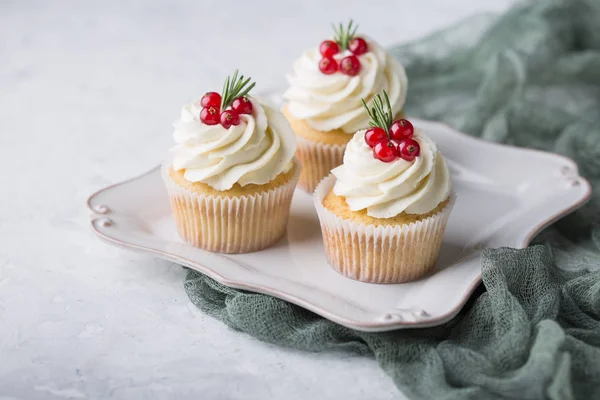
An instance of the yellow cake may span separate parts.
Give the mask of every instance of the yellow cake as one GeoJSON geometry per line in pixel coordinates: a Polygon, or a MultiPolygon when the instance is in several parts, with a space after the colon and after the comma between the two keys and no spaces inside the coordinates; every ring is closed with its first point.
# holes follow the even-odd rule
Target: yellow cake
{"type": "Polygon", "coordinates": [[[286,105],[283,111],[297,137],[297,157],[303,167],[298,186],[311,193],[320,181],[334,168],[342,164],[345,147],[355,132],[369,127],[369,119],[362,109],[361,97],[370,103],[377,91],[386,90],[389,95],[393,115],[400,119],[408,85],[406,73],[402,65],[375,42],[356,34],[356,28],[351,24],[338,30],[333,40],[329,41],[329,48],[335,48],[330,55],[324,56],[318,45],[308,50],[294,63],[292,73],[288,75],[289,88],[284,94],[286,105]],[[319,70],[321,61],[329,56],[330,65],[337,65],[334,71],[319,70]],[[364,47],[358,52],[353,45],[353,41],[362,41],[364,47]],[[349,59],[354,59],[354,68],[347,69],[345,62],[349,59]]]}
{"type": "Polygon", "coordinates": [[[354,279],[374,283],[398,283],[416,280],[430,273],[437,260],[449,209],[450,198],[448,198],[429,213],[414,215],[403,213],[391,218],[375,218],[367,215],[366,210],[351,211],[342,196],[336,196],[330,189],[322,203],[324,208],[338,219],[365,227],[393,228],[399,233],[380,236],[345,233],[341,234],[337,227],[323,226],[322,233],[328,260],[340,273],[354,279]],[[427,228],[416,229],[418,226],[427,228]]]}
{"type": "Polygon", "coordinates": [[[182,170],[176,171],[171,167],[166,167],[166,177],[175,223],[179,234],[186,242],[209,251],[224,253],[243,253],[261,250],[277,242],[285,234],[289,213],[290,203],[298,177],[300,166],[295,164],[288,172],[279,174],[276,178],[263,185],[251,184],[244,186],[235,183],[231,189],[219,191],[204,183],[186,181],[182,170]]]}
{"type": "Polygon", "coordinates": [[[202,249],[223,253],[243,253],[261,250],[276,243],[285,233],[293,194],[300,172],[300,166],[295,159],[295,136],[289,124],[281,112],[247,95],[253,85],[239,77],[236,72],[232,79],[228,78],[222,95],[214,92],[209,92],[200,100],[184,106],[180,119],[175,122],[174,140],[176,144],[163,165],[163,177],[169,196],[178,233],[187,242],[202,249]]]}
{"type": "Polygon", "coordinates": [[[330,131],[324,132],[319,131],[311,127],[306,120],[300,120],[293,117],[289,112],[287,107],[284,107],[283,112],[295,133],[301,138],[313,142],[331,145],[346,145],[352,137],[352,136],[340,129],[335,129],[330,131]]]}
{"type": "Polygon", "coordinates": [[[365,130],[358,131],[347,145],[343,163],[332,170],[330,175],[319,183],[314,193],[314,201],[319,217],[326,255],[329,263],[335,270],[350,278],[371,283],[402,283],[422,278],[433,271],[439,254],[443,235],[454,200],[451,190],[451,180],[445,160],[432,140],[406,120],[393,121],[391,108],[384,90],[385,102],[380,96],[375,99],[376,112],[368,111],[373,128],[379,130],[377,135],[365,130]]]}
{"type": "Polygon", "coordinates": [[[300,176],[298,186],[308,192],[313,192],[317,184],[334,168],[342,163],[344,149],[351,136],[339,129],[327,132],[321,132],[311,128],[305,120],[297,120],[289,113],[286,106],[283,112],[297,136],[297,145],[296,156],[303,167],[300,176]]]}
{"type": "Polygon", "coordinates": [[[253,184],[242,186],[236,182],[229,190],[217,190],[207,184],[200,182],[190,182],[184,179],[184,170],[175,171],[171,166],[168,170],[168,175],[176,184],[192,193],[200,193],[206,196],[223,197],[230,197],[228,198],[255,196],[273,190],[286,185],[291,181],[299,168],[296,165],[287,172],[279,174],[274,179],[263,185],[253,184]]]}
{"type": "Polygon", "coordinates": [[[404,212],[390,218],[376,218],[368,215],[366,209],[353,211],[349,208],[344,197],[335,195],[333,191],[329,191],[323,201],[323,206],[340,218],[350,220],[363,225],[386,226],[394,226],[407,225],[411,223],[420,222],[432,216],[437,214],[443,210],[449,202],[449,198],[443,201],[430,212],[422,214],[408,214],[404,212]]]}

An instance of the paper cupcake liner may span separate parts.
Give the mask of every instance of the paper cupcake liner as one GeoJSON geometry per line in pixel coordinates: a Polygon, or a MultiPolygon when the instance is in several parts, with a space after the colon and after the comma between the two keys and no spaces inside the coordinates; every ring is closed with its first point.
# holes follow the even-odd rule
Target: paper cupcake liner
{"type": "Polygon", "coordinates": [[[332,267],[343,275],[356,280],[373,283],[400,283],[418,279],[428,274],[434,268],[438,257],[444,231],[456,196],[452,194],[448,203],[440,212],[420,221],[396,226],[378,226],[370,224],[363,224],[340,217],[323,206],[323,200],[335,184],[335,177],[331,175],[319,184],[314,193],[314,200],[320,221],[327,259],[332,267]]]}
{"type": "Polygon", "coordinates": [[[178,233],[187,242],[196,247],[218,253],[246,253],[260,250],[275,244],[285,234],[293,193],[299,177],[300,167],[296,161],[294,174],[285,184],[260,193],[246,196],[232,197],[208,195],[191,191],[178,185],[169,175],[170,164],[164,163],[162,169],[162,176],[167,188],[178,233]]]}
{"type": "Polygon", "coordinates": [[[346,144],[340,145],[325,144],[311,141],[297,135],[297,148],[296,155],[302,165],[302,169],[299,180],[298,186],[307,192],[312,193],[322,179],[329,175],[330,171],[334,168],[342,164],[344,152],[346,148],[346,144]]]}

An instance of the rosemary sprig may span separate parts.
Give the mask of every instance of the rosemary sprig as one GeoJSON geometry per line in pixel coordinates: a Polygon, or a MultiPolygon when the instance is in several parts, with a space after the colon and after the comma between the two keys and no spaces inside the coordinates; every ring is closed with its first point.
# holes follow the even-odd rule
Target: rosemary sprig
{"type": "Polygon", "coordinates": [[[228,76],[225,81],[222,92],[221,110],[225,110],[232,104],[233,100],[239,97],[247,96],[251,89],[255,86],[255,82],[250,83],[252,79],[249,77],[245,79],[243,75],[238,77],[238,70],[235,70],[232,77],[228,76]]]}
{"type": "Polygon", "coordinates": [[[353,26],[353,20],[350,20],[345,28],[341,22],[337,27],[332,24],[335,34],[334,39],[338,44],[341,48],[342,51],[346,50],[350,41],[355,35],[358,28],[358,25],[353,26]]]}
{"type": "Polygon", "coordinates": [[[389,139],[389,130],[393,120],[393,113],[388,94],[384,89],[383,92],[383,97],[379,94],[375,95],[372,101],[372,106],[371,110],[367,105],[364,99],[361,98],[362,103],[366,110],[370,118],[369,125],[373,127],[379,127],[385,130],[389,139]]]}

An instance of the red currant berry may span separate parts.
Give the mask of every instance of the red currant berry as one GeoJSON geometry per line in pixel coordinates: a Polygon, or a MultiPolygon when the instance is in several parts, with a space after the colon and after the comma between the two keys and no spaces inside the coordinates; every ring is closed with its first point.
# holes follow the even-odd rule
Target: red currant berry
{"type": "Polygon", "coordinates": [[[329,40],[324,40],[320,45],[320,49],[319,47],[320,54],[324,57],[332,57],[340,51],[340,48],[336,41],[329,40]]]}
{"type": "Polygon", "coordinates": [[[411,161],[415,159],[420,153],[420,146],[418,142],[413,139],[407,138],[409,139],[405,139],[398,143],[398,153],[401,158],[407,161],[411,161]]]}
{"type": "Polygon", "coordinates": [[[405,139],[411,138],[414,133],[414,128],[411,122],[405,119],[401,119],[392,123],[390,130],[390,134],[391,138],[399,142],[405,139]]]}
{"type": "Polygon", "coordinates": [[[202,107],[214,107],[219,108],[221,104],[222,99],[220,94],[216,92],[208,92],[201,98],[201,102],[200,102],[202,107]]]}
{"type": "Polygon", "coordinates": [[[246,97],[239,97],[235,99],[234,100],[232,104],[232,109],[238,113],[239,114],[252,114],[253,106],[250,100],[246,97]]]}
{"type": "Polygon", "coordinates": [[[348,44],[348,48],[354,55],[358,56],[363,54],[367,52],[368,50],[368,46],[365,40],[361,38],[354,38],[350,40],[348,44]]]}
{"type": "Polygon", "coordinates": [[[331,57],[324,57],[320,60],[319,65],[319,70],[323,73],[328,75],[331,74],[335,73],[338,69],[338,67],[336,61],[331,57]]]}
{"type": "Polygon", "coordinates": [[[206,107],[202,109],[200,115],[200,119],[204,124],[209,125],[215,125],[219,123],[219,111],[217,107],[211,107],[206,107]]]}
{"type": "Polygon", "coordinates": [[[361,65],[357,57],[353,55],[351,55],[344,58],[340,61],[340,68],[341,72],[345,74],[350,76],[354,76],[358,75],[361,69],[361,65]]]}
{"type": "Polygon", "coordinates": [[[380,127],[375,127],[368,129],[365,134],[365,141],[369,147],[373,148],[376,144],[382,141],[387,139],[387,136],[385,130],[380,127]]]}
{"type": "Polygon", "coordinates": [[[229,129],[233,124],[233,126],[237,126],[240,122],[239,114],[235,111],[233,110],[226,110],[220,113],[220,122],[222,126],[226,129],[229,129]]]}
{"type": "Polygon", "coordinates": [[[398,155],[396,147],[392,141],[383,140],[376,144],[373,148],[373,153],[375,158],[383,162],[388,163],[394,161],[398,155]]]}

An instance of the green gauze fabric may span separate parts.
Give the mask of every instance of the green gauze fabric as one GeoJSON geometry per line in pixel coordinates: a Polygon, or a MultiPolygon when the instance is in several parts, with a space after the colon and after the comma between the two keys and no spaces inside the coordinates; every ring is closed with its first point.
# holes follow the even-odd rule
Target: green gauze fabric
{"type": "Polygon", "coordinates": [[[407,109],[408,115],[443,121],[462,131],[489,140],[552,151],[569,156],[578,162],[582,173],[595,188],[592,200],[587,206],[552,226],[536,238],[536,245],[524,250],[504,249],[487,250],[482,257],[483,285],[460,314],[447,325],[432,328],[381,333],[363,333],[344,328],[296,306],[271,297],[228,288],[194,271],[189,272],[185,288],[192,302],[205,312],[221,320],[232,328],[268,342],[309,351],[345,349],[373,356],[408,398],[419,399],[600,399],[600,270],[600,125],[600,1],[567,0],[559,1],[539,1],[520,4],[502,16],[485,15],[473,18],[415,43],[396,47],[391,51],[406,65],[410,80],[407,109]]]}

